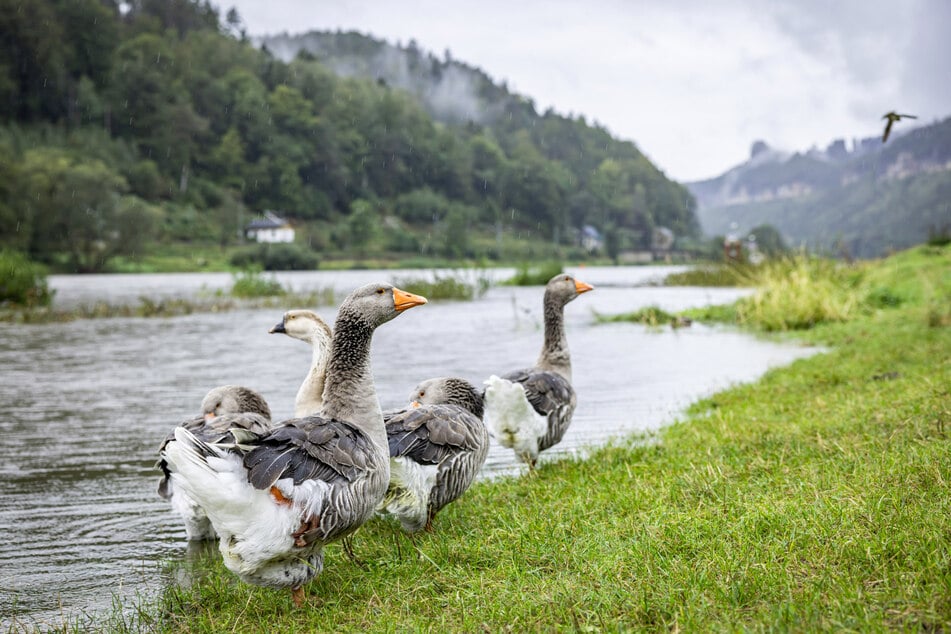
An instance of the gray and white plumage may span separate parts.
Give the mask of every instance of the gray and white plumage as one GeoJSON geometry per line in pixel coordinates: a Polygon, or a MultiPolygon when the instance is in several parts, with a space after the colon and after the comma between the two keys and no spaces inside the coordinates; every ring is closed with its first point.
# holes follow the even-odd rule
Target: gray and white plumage
{"type": "Polygon", "coordinates": [[[571,381],[571,362],[564,325],[564,306],[582,293],[592,290],[592,286],[565,274],[560,274],[553,277],[546,285],[543,301],[545,336],[542,350],[534,367],[515,371],[500,376],[492,375],[485,383],[485,422],[490,432],[502,445],[513,449],[520,460],[534,467],[540,452],[560,442],[570,424],[577,400],[571,381]]]}
{"type": "Polygon", "coordinates": [[[415,387],[411,397],[412,405],[408,408],[384,414],[389,445],[391,480],[381,508],[398,519],[404,530],[411,533],[424,529],[432,530],[432,521],[438,511],[461,496],[473,482],[485,461],[489,446],[489,435],[482,420],[483,402],[481,394],[466,380],[451,376],[426,380],[415,387]]]}
{"type": "MultiPolygon", "coordinates": [[[[271,412],[264,398],[256,391],[238,385],[224,385],[211,389],[202,400],[201,415],[183,422],[180,426],[204,442],[218,444],[235,442],[231,430],[238,428],[262,434],[271,427],[271,412]]],[[[176,513],[180,515],[185,523],[186,535],[189,540],[213,539],[217,537],[203,508],[185,491],[176,488],[171,480],[167,462],[162,457],[156,465],[164,473],[158,487],[158,494],[169,501],[176,513]]],[[[174,429],[165,439],[159,449],[161,455],[170,442],[176,442],[174,429]]]]}
{"type": "Polygon", "coordinates": [[[311,366],[295,397],[294,417],[310,415],[319,412],[322,406],[324,385],[332,338],[332,331],[329,325],[314,311],[299,309],[285,312],[281,321],[269,330],[270,333],[280,333],[305,342],[312,346],[312,361],[311,366]]]}
{"type": "Polygon", "coordinates": [[[370,368],[370,346],[373,330],[404,310],[426,302],[424,298],[406,293],[384,283],[359,287],[341,304],[336,320],[326,378],[321,413],[285,421],[266,434],[235,431],[237,454],[204,442],[182,428],[176,429],[177,442],[167,445],[166,456],[174,483],[183,487],[204,506],[219,537],[219,549],[228,568],[246,582],[257,585],[291,588],[295,603],[299,605],[303,595],[302,585],[321,571],[323,562],[322,548],[328,542],[347,536],[373,515],[389,483],[389,459],[387,438],[370,368]]]}

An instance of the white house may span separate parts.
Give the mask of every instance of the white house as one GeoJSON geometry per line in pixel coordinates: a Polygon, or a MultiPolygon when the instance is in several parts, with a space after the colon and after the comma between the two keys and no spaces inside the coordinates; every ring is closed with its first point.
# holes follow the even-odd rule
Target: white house
{"type": "Polygon", "coordinates": [[[271,211],[263,211],[263,219],[257,219],[253,221],[246,226],[246,235],[249,240],[254,240],[260,243],[290,243],[294,241],[295,231],[288,222],[271,211]]]}

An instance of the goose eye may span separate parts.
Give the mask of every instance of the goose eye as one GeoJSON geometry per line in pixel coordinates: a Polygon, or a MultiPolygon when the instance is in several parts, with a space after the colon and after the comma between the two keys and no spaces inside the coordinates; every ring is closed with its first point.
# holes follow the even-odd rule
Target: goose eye
{"type": "Polygon", "coordinates": [[[422,397],[425,395],[425,391],[421,391],[420,393],[419,391],[419,396],[422,397]]]}
{"type": "Polygon", "coordinates": [[[381,295],[384,294],[385,290],[386,289],[380,288],[379,287],[376,291],[376,293],[381,295]]]}

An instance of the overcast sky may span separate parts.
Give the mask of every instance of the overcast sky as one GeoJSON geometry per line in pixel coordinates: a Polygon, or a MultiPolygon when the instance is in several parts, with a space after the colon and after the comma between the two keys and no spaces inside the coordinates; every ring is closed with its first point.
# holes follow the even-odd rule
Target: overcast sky
{"type": "Polygon", "coordinates": [[[215,0],[223,12],[235,5],[252,35],[319,30],[355,30],[396,43],[415,39],[420,47],[480,67],[497,81],[507,80],[509,88],[534,99],[539,112],[551,107],[561,114],[583,114],[621,138],[632,140],[669,176],[682,181],[715,176],[746,159],[752,142],[759,138],[780,149],[797,150],[826,146],[834,139],[881,135],[883,113],[892,110],[919,115],[918,122],[900,122],[896,131],[951,116],[951,0],[791,0],[782,3],[765,0],[674,0],[667,2],[637,0],[215,0]]]}

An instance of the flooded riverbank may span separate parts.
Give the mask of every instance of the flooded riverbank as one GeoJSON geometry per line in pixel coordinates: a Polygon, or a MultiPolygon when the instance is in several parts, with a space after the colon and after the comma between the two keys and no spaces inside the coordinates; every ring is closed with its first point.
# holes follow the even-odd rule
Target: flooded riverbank
{"type": "MultiPolygon", "coordinates": [[[[266,395],[277,420],[291,415],[294,397],[310,361],[310,352],[303,343],[266,332],[281,316],[280,309],[197,314],[171,318],[82,320],[68,323],[31,326],[0,324],[1,405],[0,434],[0,613],[46,624],[61,623],[64,615],[107,610],[114,594],[127,598],[162,588],[161,561],[185,556],[184,530],[157,494],[156,447],[171,427],[196,411],[203,394],[214,385],[242,383],[266,395]]],[[[814,352],[810,349],[767,342],[729,330],[696,325],[688,329],[652,331],[636,324],[594,324],[593,311],[610,314],[654,304],[668,310],[732,301],[748,291],[733,289],[669,288],[646,285],[664,272],[653,268],[592,268],[571,271],[599,288],[567,306],[566,319],[579,403],[572,427],[549,457],[575,452],[617,436],[655,428],[670,421],[690,402],[737,382],[754,380],[767,370],[814,352]]],[[[491,374],[532,364],[542,341],[541,288],[496,287],[474,302],[432,302],[379,329],[373,341],[372,363],[382,407],[400,406],[417,380],[441,375],[460,375],[478,384],[491,374]]],[[[91,282],[89,278],[56,278],[57,301],[122,300],[153,292],[189,293],[211,288],[207,280],[182,281],[181,276],[123,276],[91,282]]],[[[343,293],[364,282],[420,275],[426,272],[350,271],[291,274],[296,290],[331,286],[343,293]]],[[[492,446],[485,475],[513,473],[518,469],[511,451],[492,446]]],[[[335,308],[318,308],[323,317],[332,321],[335,308]]]]}

